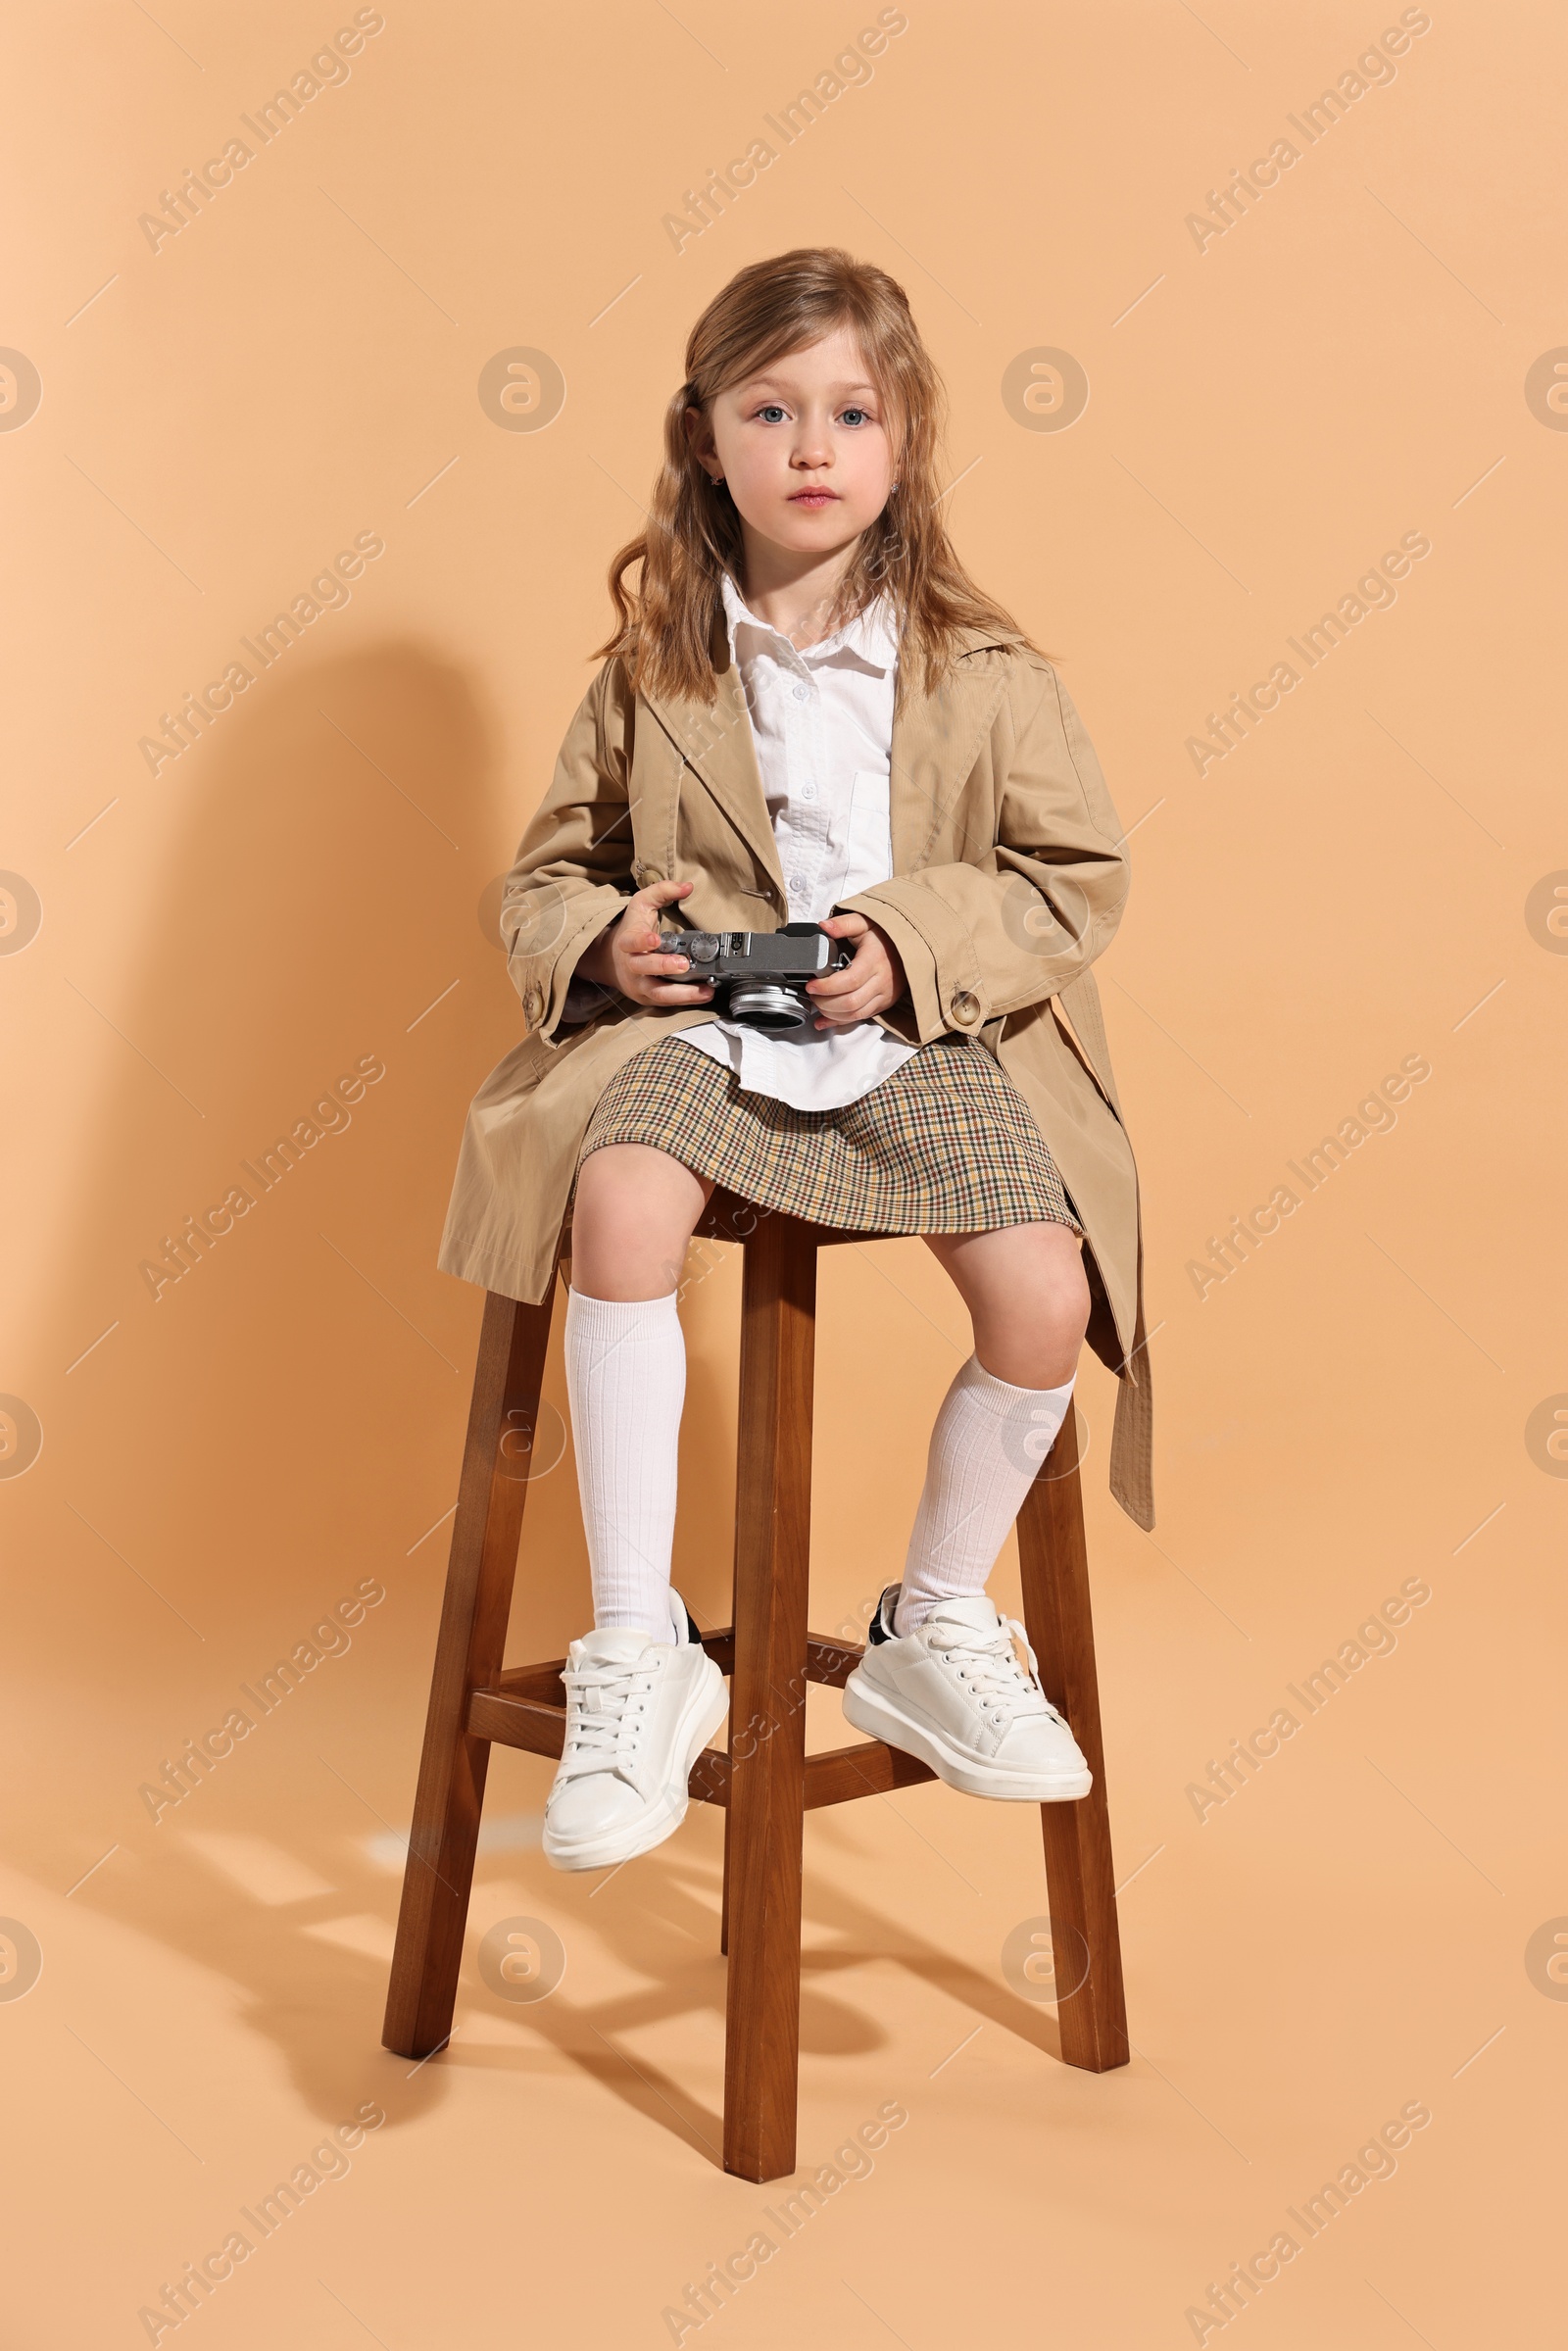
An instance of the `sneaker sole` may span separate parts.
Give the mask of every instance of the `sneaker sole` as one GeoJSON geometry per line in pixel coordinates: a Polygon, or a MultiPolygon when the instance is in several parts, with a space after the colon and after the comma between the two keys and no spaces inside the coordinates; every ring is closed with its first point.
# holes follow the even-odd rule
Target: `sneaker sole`
{"type": "Polygon", "coordinates": [[[992,1766],[948,1743],[934,1728],[906,1716],[892,1699],[865,1684],[856,1669],[843,1688],[843,1713],[853,1727],[925,1762],[945,1784],[971,1795],[1016,1801],[1045,1802],[1078,1800],[1092,1791],[1093,1776],[1087,1765],[1053,1775],[1028,1775],[992,1766]]]}
{"type": "Polygon", "coordinates": [[[691,1769],[727,1711],[729,1694],[716,1666],[717,1690],[706,1682],[693,1696],[677,1739],[683,1734],[687,1742],[680,1776],[678,1804],[668,1792],[639,1820],[592,1838],[554,1839],[547,1824],[541,1843],[547,1860],[558,1870],[580,1871],[614,1866],[645,1853],[663,1841],[680,1826],[689,1807],[688,1782],[691,1769]]]}

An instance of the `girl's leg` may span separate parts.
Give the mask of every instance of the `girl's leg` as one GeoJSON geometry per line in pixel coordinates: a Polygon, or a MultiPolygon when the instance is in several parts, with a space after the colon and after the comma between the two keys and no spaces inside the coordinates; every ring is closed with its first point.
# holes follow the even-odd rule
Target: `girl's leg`
{"type": "Polygon", "coordinates": [[[598,1629],[641,1630],[660,1642],[673,1639],[669,1584],[675,1509],[678,1434],[685,1387],[685,1352],[675,1297],[688,1242],[713,1187],[667,1154],[646,1145],[609,1145],[587,1156],[578,1173],[572,1217],[570,1289],[565,1327],[566,1375],[598,1629]]]}
{"type": "Polygon", "coordinates": [[[918,1628],[940,1601],[979,1596],[1035,1474],[1055,1440],[1070,1400],[1091,1301],[1078,1236],[1060,1223],[1033,1223],[974,1234],[927,1236],[928,1245],[953,1278],[970,1311],[975,1350],[956,1375],[932,1431],[925,1484],[913,1528],[894,1623],[900,1639],[918,1628]]]}

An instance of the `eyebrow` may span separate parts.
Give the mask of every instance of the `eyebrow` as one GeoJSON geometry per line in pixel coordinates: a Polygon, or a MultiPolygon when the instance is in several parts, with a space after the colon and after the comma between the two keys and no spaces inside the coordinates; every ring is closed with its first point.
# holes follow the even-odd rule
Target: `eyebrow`
{"type": "MultiPolygon", "coordinates": [[[[788,390],[792,388],[786,380],[766,375],[760,375],[747,380],[740,388],[742,396],[768,387],[788,390]]],[[[879,396],[878,387],[867,381],[837,383],[825,388],[836,394],[866,392],[879,396]]]]}

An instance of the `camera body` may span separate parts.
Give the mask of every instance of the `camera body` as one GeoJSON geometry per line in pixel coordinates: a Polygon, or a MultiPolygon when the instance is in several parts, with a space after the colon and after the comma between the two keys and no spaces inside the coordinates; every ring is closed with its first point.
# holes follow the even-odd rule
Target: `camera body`
{"type": "Polygon", "coordinates": [[[666,952],[686,955],[690,965],[688,981],[713,983],[712,1010],[742,1026],[782,1034],[804,1026],[814,1014],[814,1003],[806,993],[807,981],[845,967],[854,959],[849,943],[834,939],[814,923],[790,923],[775,931],[715,933],[678,930],[666,934],[660,943],[666,952]]]}

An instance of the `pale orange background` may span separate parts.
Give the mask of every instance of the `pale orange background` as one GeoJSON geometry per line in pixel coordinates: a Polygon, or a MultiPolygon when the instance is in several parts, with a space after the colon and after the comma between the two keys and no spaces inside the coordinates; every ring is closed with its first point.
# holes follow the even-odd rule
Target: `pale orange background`
{"type": "MultiPolygon", "coordinates": [[[[42,1453],[0,1493],[7,1557],[7,1814],[0,1903],[43,1947],[37,1984],[5,2003],[7,2343],[99,2347],[147,2339],[136,2313],[366,2100],[388,2122],[188,2323],[213,2346],[670,2341],[662,2314],[779,2198],[722,2175],[716,1811],[607,1884],[551,1873],[536,1846],[548,1765],[498,1749],[471,1925],[542,1918],[568,1952],[550,2000],[510,2005],[466,1962],[452,2049],[415,2073],[377,2041],[481,1298],[433,1263],[466,1104],[521,1022],[482,907],[537,801],[608,619],[606,562],[637,525],[690,320],[737,267],[800,242],[839,242],[899,275],[953,395],[951,526],[972,571],[1061,662],[1132,838],[1135,890],[1101,981],[1144,1193],[1159,1523],[1146,1538],[1103,1492],[1113,1382],[1086,1361],[1087,1494],[1134,2062],[1099,2079],[1055,2062],[1051,2011],[1007,1987],[1002,1943],[1046,1905],[1035,1818],[930,1786],[808,1821],[801,2156],[814,2167],[890,2097],[909,2123],[691,2343],[1179,2345],[1193,2305],[1410,2100],[1433,2122],[1225,2333],[1274,2347],[1524,2342],[1552,2304],[1545,2116],[1568,2012],[1525,1948],[1568,1904],[1556,1794],[1565,1483],[1526,1446],[1529,1415],[1563,1390],[1562,955],[1525,918],[1534,885],[1568,865],[1560,755],[1564,438],[1526,406],[1527,369],[1563,341],[1560,11],[1434,1],[1431,29],[1239,225],[1199,254],[1184,220],[1398,17],[1375,6],[932,6],[723,219],[676,255],[661,218],[824,67],[875,10],[386,4],[384,31],[187,230],[153,255],[136,221],[353,12],[115,2],[9,12],[6,343],[41,371],[40,410],[1,442],[11,678],[1,861],[40,894],[42,930],[0,967],[7,1044],[2,1388],[40,1416],[42,1453]],[[151,777],[136,742],[363,529],[387,553],[204,741],[151,777]],[[1246,744],[1199,778],[1184,740],[1410,529],[1433,553],[1246,744]],[[333,1137],[155,1305],[137,1266],[364,1053],[387,1071],[333,1137]],[[387,1591],[340,1655],[156,1827],[137,1790],[365,1577],[387,1591]],[[1245,1268],[1200,1299],[1187,1265],[1409,1053],[1433,1075],[1245,1268]],[[1200,1822],[1187,1788],[1410,1577],[1432,1599],[1243,1792],[1200,1822]],[[475,395],[484,363],[515,344],[549,352],[568,389],[548,431],[500,431],[475,395]],[[1069,431],[1023,430],[1000,397],[1007,365],[1039,345],[1078,357],[1092,397],[1069,431]]],[[[956,1298],[916,1241],[834,1253],[821,1281],[813,1621],[852,1625],[901,1565],[933,1409],[969,1343],[956,1298]]],[[[693,1284],[677,1577],[705,1623],[726,1616],[739,1264],[693,1284]]],[[[510,1653],[550,1656],[588,1621],[570,1453],[533,1494],[510,1653]]],[[[815,1693],[810,1739],[833,1742],[838,1700],[815,1693]]]]}

